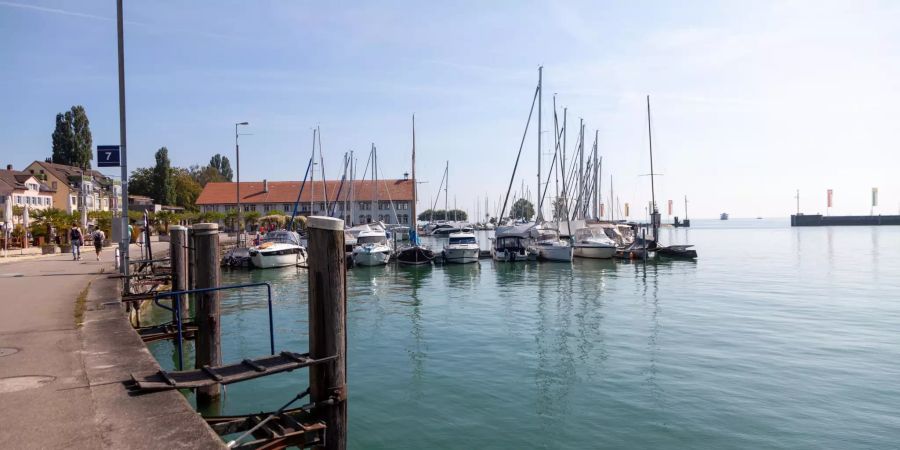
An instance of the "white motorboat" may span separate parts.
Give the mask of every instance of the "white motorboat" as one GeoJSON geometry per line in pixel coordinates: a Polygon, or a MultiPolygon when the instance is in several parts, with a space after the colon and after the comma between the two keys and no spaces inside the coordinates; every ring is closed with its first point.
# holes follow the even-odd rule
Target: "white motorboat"
{"type": "Polygon", "coordinates": [[[364,231],[360,231],[357,237],[357,246],[353,249],[352,256],[355,265],[364,266],[371,266],[386,265],[389,261],[392,251],[389,245],[385,231],[378,229],[364,231]]]}
{"type": "Polygon", "coordinates": [[[560,239],[559,232],[555,229],[543,227],[536,227],[531,230],[534,237],[534,244],[530,247],[531,251],[537,253],[539,259],[546,261],[556,261],[571,262],[573,259],[573,247],[566,241],[560,239]]]}
{"type": "Polygon", "coordinates": [[[429,234],[432,236],[447,236],[454,233],[471,233],[474,229],[470,224],[462,222],[444,222],[436,225],[429,234]]]}
{"type": "Polygon", "coordinates": [[[586,227],[575,230],[574,253],[575,257],[598,259],[607,259],[611,258],[615,255],[617,248],[616,242],[609,238],[602,228],[596,228],[586,227]]]}
{"type": "Polygon", "coordinates": [[[450,233],[448,244],[444,246],[443,255],[445,261],[449,263],[470,263],[477,262],[479,258],[480,250],[475,234],[470,232],[450,233]]]}
{"type": "Polygon", "coordinates": [[[301,240],[298,233],[284,230],[270,231],[265,235],[262,242],[258,246],[250,247],[249,252],[250,260],[253,266],[257,268],[272,268],[279,267],[294,266],[305,263],[307,258],[306,250],[301,244],[301,240]]]}
{"type": "Polygon", "coordinates": [[[532,261],[537,259],[537,254],[529,249],[533,243],[531,231],[535,225],[533,221],[528,223],[502,226],[497,227],[495,231],[495,235],[491,249],[492,258],[497,261],[513,262],[520,261],[532,261]]]}

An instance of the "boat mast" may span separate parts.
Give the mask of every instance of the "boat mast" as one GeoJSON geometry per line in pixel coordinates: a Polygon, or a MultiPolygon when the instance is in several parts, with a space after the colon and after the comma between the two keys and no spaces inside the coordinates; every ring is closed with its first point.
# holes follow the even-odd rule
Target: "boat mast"
{"type": "Polygon", "coordinates": [[[349,214],[350,214],[348,222],[349,222],[350,226],[353,226],[354,220],[354,182],[355,172],[356,166],[354,156],[354,151],[350,149],[350,176],[349,199],[349,214]]]}
{"type": "Polygon", "coordinates": [[[372,207],[374,211],[373,220],[377,217],[377,212],[379,211],[378,198],[377,171],[377,164],[376,149],[374,143],[371,143],[371,149],[370,151],[373,171],[372,172],[372,178],[374,189],[373,188],[374,196],[374,201],[372,207]]]}
{"type": "Polygon", "coordinates": [[[411,229],[410,234],[413,246],[418,244],[417,233],[417,218],[416,213],[417,191],[417,186],[415,170],[416,165],[415,162],[415,117],[413,113],[412,120],[412,181],[413,185],[412,192],[412,203],[411,210],[412,214],[411,221],[411,229]]]}
{"type": "Polygon", "coordinates": [[[543,218],[542,213],[542,203],[543,199],[541,195],[541,151],[542,129],[542,66],[539,66],[538,97],[538,108],[537,131],[537,137],[538,143],[537,147],[538,151],[538,157],[537,161],[538,165],[537,172],[537,206],[536,221],[537,223],[541,222],[543,218]]]}
{"type": "Polygon", "coordinates": [[[315,194],[315,184],[314,179],[316,162],[315,161],[315,155],[317,132],[318,127],[313,129],[313,133],[312,150],[310,161],[311,161],[310,184],[311,184],[310,209],[309,215],[314,215],[315,201],[314,192],[315,194]]]}
{"type": "Polygon", "coordinates": [[[687,207],[688,201],[686,195],[684,200],[685,208],[685,213],[684,220],[688,220],[688,211],[687,207]]]}
{"type": "Polygon", "coordinates": [[[448,191],[449,179],[449,161],[446,161],[445,166],[445,172],[444,176],[446,181],[444,186],[445,196],[445,205],[444,220],[449,221],[448,191]]]}
{"type": "Polygon", "coordinates": [[[322,151],[321,136],[321,132],[317,124],[317,129],[320,164],[321,168],[323,188],[323,199],[324,211],[328,210],[327,190],[326,177],[324,165],[324,161],[322,151]]]}
{"type": "Polygon", "coordinates": [[[654,170],[653,165],[652,138],[651,116],[650,109],[650,102],[649,95],[647,95],[647,108],[648,130],[648,137],[651,172],[650,170],[651,186],[652,212],[651,217],[651,223],[653,230],[653,239],[657,241],[657,232],[659,224],[659,214],[655,198],[654,170]]]}

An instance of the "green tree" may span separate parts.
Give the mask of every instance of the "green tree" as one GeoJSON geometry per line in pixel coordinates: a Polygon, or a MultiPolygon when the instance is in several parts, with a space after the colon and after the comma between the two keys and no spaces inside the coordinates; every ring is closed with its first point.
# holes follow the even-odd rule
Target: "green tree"
{"type": "Polygon", "coordinates": [[[202,191],[201,185],[193,178],[188,170],[181,168],[172,168],[172,175],[174,186],[174,204],[191,211],[196,210],[196,201],[202,191]]]}
{"type": "Polygon", "coordinates": [[[259,220],[261,216],[260,212],[255,211],[244,212],[243,216],[245,225],[244,228],[247,229],[252,224],[256,224],[259,220]]]}
{"type": "Polygon", "coordinates": [[[566,217],[566,199],[563,197],[559,197],[552,202],[553,214],[553,219],[562,219],[566,217]]]}
{"type": "Polygon", "coordinates": [[[153,170],[153,184],[154,192],[153,199],[158,203],[162,205],[173,205],[175,198],[175,193],[170,161],[168,155],[168,151],[166,147],[162,147],[155,153],[156,164],[153,170]]]}
{"type": "Polygon", "coordinates": [[[90,129],[90,123],[85,110],[82,105],[75,105],[67,112],[57,114],[55,128],[52,134],[52,159],[54,163],[76,166],[86,170],[91,168],[91,161],[93,157],[92,146],[92,135],[90,129]]]}
{"type": "Polygon", "coordinates": [[[139,168],[134,170],[133,170],[129,177],[128,184],[128,190],[130,195],[140,195],[153,198],[155,195],[154,172],[152,168],[139,168]]]}
{"type": "Polygon", "coordinates": [[[231,182],[233,178],[233,172],[230,165],[230,162],[227,157],[223,156],[220,154],[215,154],[211,159],[208,167],[215,169],[221,176],[224,180],[231,182]]]}
{"type": "Polygon", "coordinates": [[[513,205],[510,213],[511,217],[518,219],[521,218],[527,221],[534,215],[535,211],[532,203],[527,200],[523,198],[519,198],[513,205]]]}
{"type": "Polygon", "coordinates": [[[210,182],[219,182],[226,181],[224,177],[218,172],[218,170],[210,166],[203,166],[193,165],[188,169],[191,175],[194,179],[201,187],[205,187],[210,182]]]}

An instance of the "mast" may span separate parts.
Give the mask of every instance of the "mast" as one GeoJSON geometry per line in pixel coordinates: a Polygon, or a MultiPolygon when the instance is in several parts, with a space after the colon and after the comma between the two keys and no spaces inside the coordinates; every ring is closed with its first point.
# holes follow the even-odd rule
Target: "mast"
{"type": "Polygon", "coordinates": [[[449,174],[449,161],[446,161],[445,172],[444,176],[446,181],[444,186],[445,194],[445,207],[444,220],[449,222],[449,215],[448,196],[449,174]]]}
{"type": "Polygon", "coordinates": [[[653,161],[652,142],[652,134],[651,119],[649,95],[647,95],[647,107],[648,129],[648,137],[651,172],[650,170],[651,186],[651,199],[652,203],[651,222],[653,230],[653,237],[654,241],[657,240],[657,232],[659,224],[659,215],[657,205],[655,199],[655,189],[653,161]]]}
{"type": "Polygon", "coordinates": [[[417,184],[415,170],[416,165],[415,162],[415,117],[413,113],[412,120],[412,181],[413,185],[412,194],[412,203],[411,210],[412,214],[411,221],[411,230],[410,234],[412,241],[413,246],[418,244],[417,233],[417,218],[416,213],[417,191],[417,184]]]}
{"type": "Polygon", "coordinates": [[[318,135],[318,139],[319,155],[321,168],[323,188],[323,204],[326,212],[328,209],[327,188],[325,168],[324,167],[324,160],[322,150],[321,136],[321,132],[317,124],[318,135]]]}
{"type": "Polygon", "coordinates": [[[314,192],[315,194],[315,184],[314,180],[315,170],[314,168],[316,164],[315,159],[315,155],[317,132],[318,127],[313,129],[313,133],[312,150],[310,161],[311,161],[311,167],[310,178],[311,190],[310,215],[314,215],[315,201],[314,192]]]}
{"type": "Polygon", "coordinates": [[[355,166],[354,152],[352,149],[350,152],[350,176],[349,199],[349,210],[350,218],[349,222],[350,226],[353,226],[354,220],[354,181],[356,165],[355,166]]]}
{"type": "Polygon", "coordinates": [[[539,66],[538,97],[538,108],[537,131],[537,138],[538,142],[537,146],[538,152],[538,157],[537,161],[538,165],[537,172],[537,204],[536,223],[542,221],[542,206],[541,185],[541,151],[542,129],[542,66],[539,66]]]}
{"type": "Polygon", "coordinates": [[[373,142],[371,145],[371,152],[370,150],[373,171],[372,172],[372,179],[374,187],[373,191],[374,199],[373,205],[374,213],[373,220],[376,218],[379,210],[378,199],[377,170],[377,166],[376,149],[373,142]]]}
{"type": "Polygon", "coordinates": [[[688,220],[688,211],[687,207],[688,201],[686,195],[684,199],[685,209],[685,213],[684,220],[688,220]]]}
{"type": "Polygon", "coordinates": [[[585,126],[582,118],[580,118],[580,131],[579,154],[579,168],[578,172],[579,176],[578,183],[579,188],[578,201],[577,203],[578,207],[576,218],[584,219],[583,214],[582,202],[585,202],[584,195],[584,137],[585,139],[584,132],[585,126]]]}

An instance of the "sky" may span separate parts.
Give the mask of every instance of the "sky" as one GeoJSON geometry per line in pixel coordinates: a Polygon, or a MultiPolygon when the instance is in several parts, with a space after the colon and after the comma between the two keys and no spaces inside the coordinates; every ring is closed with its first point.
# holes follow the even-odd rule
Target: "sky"
{"type": "MultiPolygon", "coordinates": [[[[449,204],[472,212],[487,199],[492,213],[505,195],[537,82],[539,66],[543,66],[542,163],[545,178],[553,150],[553,96],[560,114],[567,107],[570,153],[582,118],[590,144],[596,132],[602,162],[602,196],[608,200],[610,178],[619,204],[630,203],[632,218],[641,218],[650,190],[646,96],[650,94],[657,201],[665,219],[667,200],[675,201],[674,215],[683,215],[685,196],[691,218],[711,218],[728,211],[732,217],[785,217],[796,211],[796,190],[804,213],[826,213],[826,189],[834,189],[833,214],[869,214],[872,187],[879,187],[879,214],[900,212],[898,125],[900,111],[900,1],[766,1],[668,2],[537,1],[363,2],[254,1],[126,2],[124,11],[128,158],[129,168],[152,166],[155,150],[165,145],[175,166],[206,164],[215,152],[234,158],[234,122],[250,121],[241,138],[241,180],[301,180],[311,149],[313,127],[321,127],[326,175],[339,179],[344,152],[353,150],[362,172],[370,146],[375,143],[383,176],[395,179],[410,170],[411,118],[415,113],[420,210],[427,209],[449,160],[449,204]]],[[[50,155],[55,114],[79,103],[87,109],[95,146],[119,143],[115,1],[0,0],[0,163],[20,168],[50,155]]],[[[537,193],[538,142],[536,116],[528,132],[513,189],[537,193]]]]}

